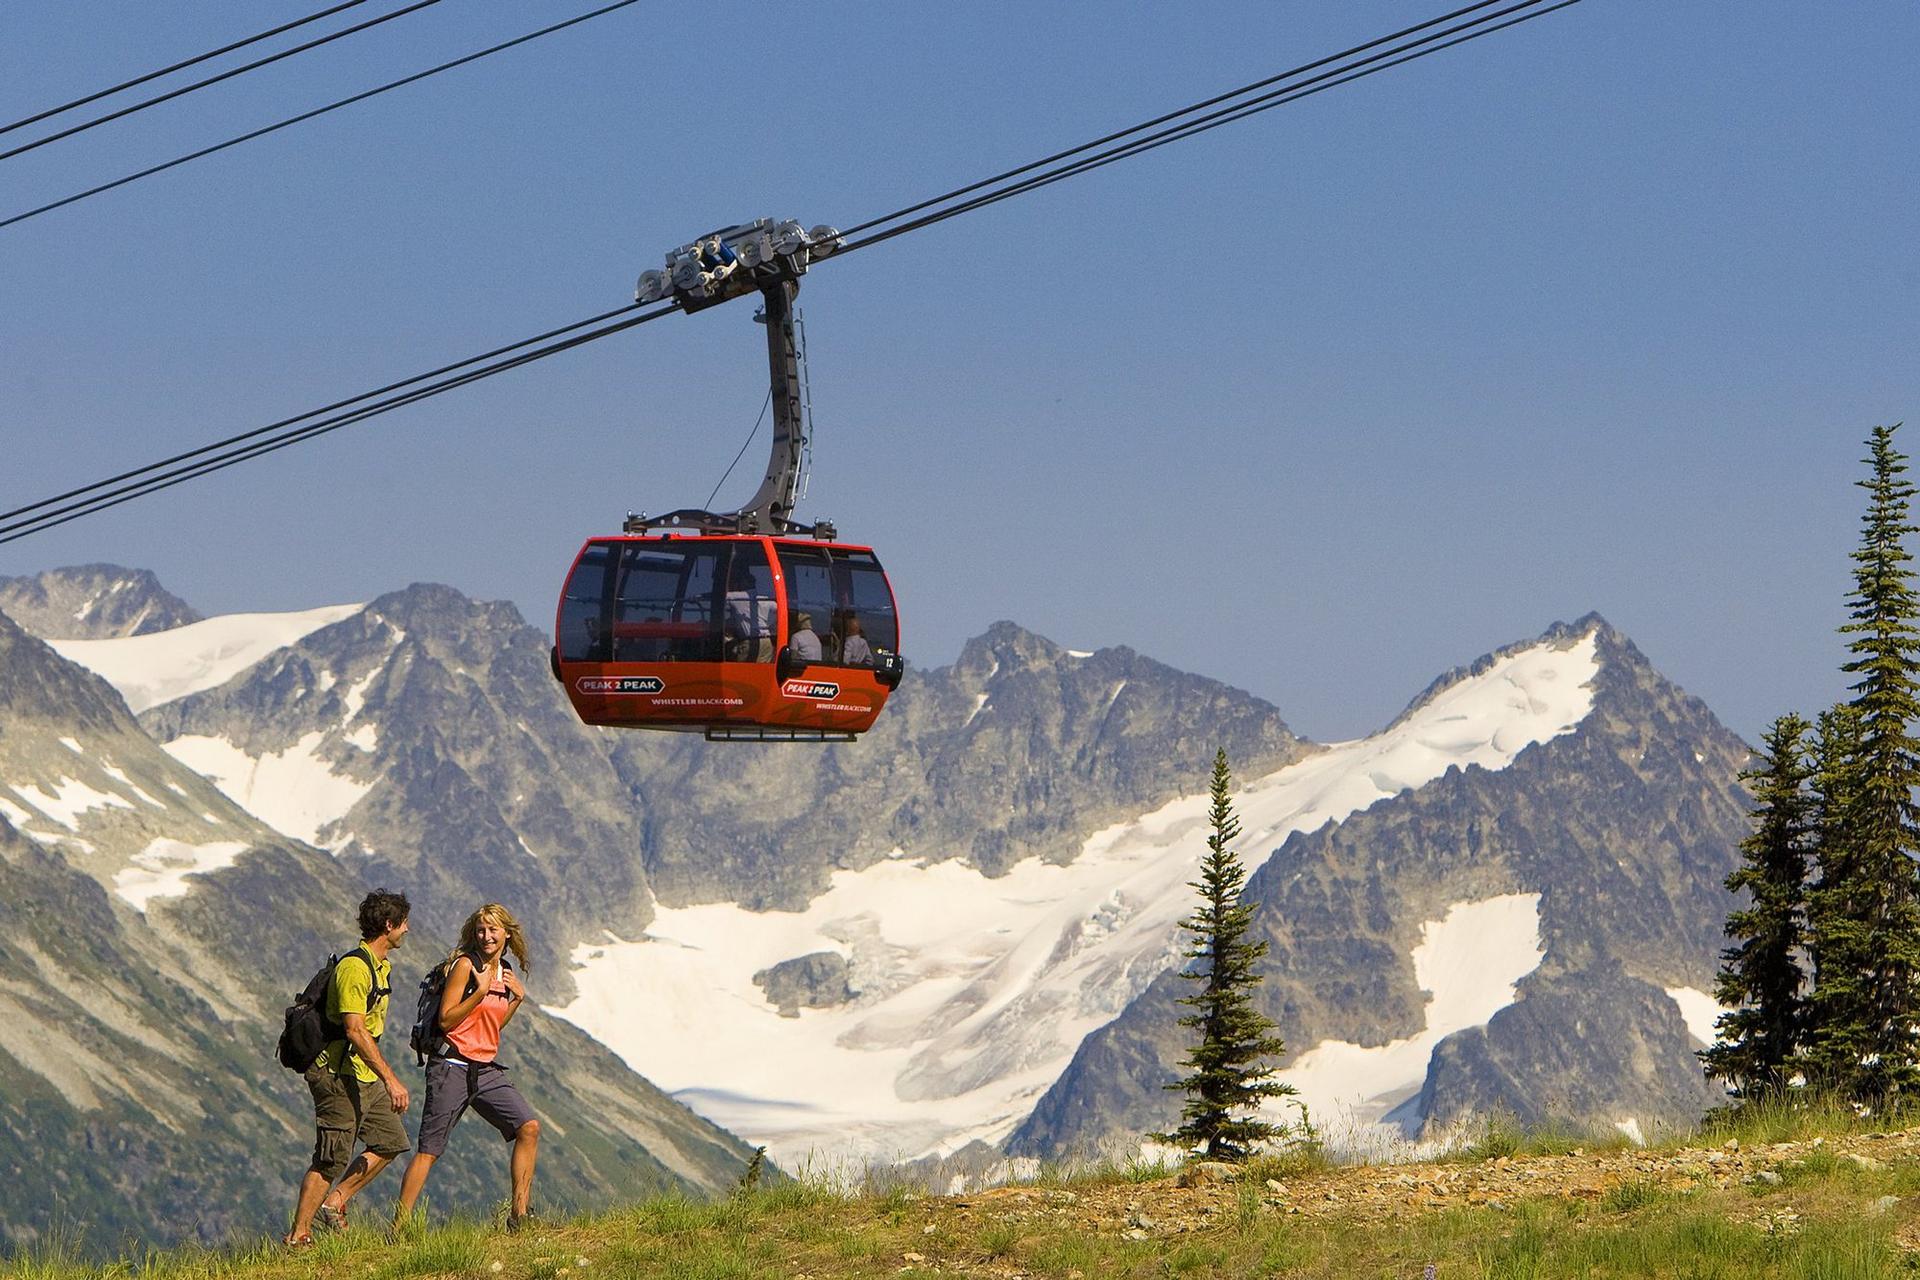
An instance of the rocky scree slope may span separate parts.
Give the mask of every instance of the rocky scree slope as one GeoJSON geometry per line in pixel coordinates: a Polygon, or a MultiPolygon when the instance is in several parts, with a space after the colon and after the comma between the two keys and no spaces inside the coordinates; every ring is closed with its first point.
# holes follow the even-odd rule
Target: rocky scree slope
{"type": "MultiPolygon", "coordinates": [[[[1379,1047],[1423,1030],[1426,1002],[1410,960],[1424,923],[1440,919],[1452,904],[1537,893],[1542,960],[1490,1023],[1441,1040],[1422,1079],[1391,1099],[1360,1099],[1410,1133],[1431,1135],[1470,1112],[1507,1111],[1529,1124],[1554,1119],[1604,1127],[1631,1120],[1646,1130],[1691,1122],[1716,1099],[1692,1054],[1696,1044],[1669,989],[1710,990],[1731,898],[1722,886],[1746,829],[1747,796],[1736,778],[1749,750],[1699,702],[1660,676],[1628,639],[1594,615],[1542,637],[1554,645],[1593,635],[1599,660],[1592,709],[1572,731],[1528,747],[1504,770],[1461,769],[1310,833],[1292,835],[1251,875],[1246,898],[1256,907],[1251,936],[1268,944],[1257,1002],[1288,1042],[1287,1067],[1324,1040],[1379,1047]]],[[[1115,1021],[1086,1038],[1068,1069],[1005,1145],[1015,1154],[1056,1155],[1098,1149],[1177,1122],[1179,1097],[1161,1087],[1178,1076],[1190,1033],[1175,1023],[1188,983],[1169,969],[1115,1021]]],[[[1497,654],[1437,682],[1412,708],[1491,663],[1497,654]]]]}
{"type": "MultiPolygon", "coordinates": [[[[108,684],[65,660],[0,614],[0,1082],[0,1164],[13,1190],[0,1201],[0,1238],[17,1247],[82,1222],[92,1248],[273,1230],[289,1211],[291,1185],[312,1144],[310,1108],[303,1083],[270,1059],[282,1007],[328,952],[352,941],[352,908],[370,884],[331,857],[271,830],[153,744],[108,684]]],[[[533,1010],[516,1024],[514,1068],[550,1123],[540,1178],[544,1203],[581,1208],[628,1199],[656,1188],[711,1192],[730,1186],[749,1153],[741,1143],[659,1094],[586,1036],[533,1010]]],[[[486,1133],[463,1141],[493,1158],[451,1161],[435,1185],[435,1201],[482,1212],[501,1196],[505,1164],[486,1133]]],[[[394,965],[398,1009],[427,962],[446,952],[449,934],[424,920],[394,965]]]]}

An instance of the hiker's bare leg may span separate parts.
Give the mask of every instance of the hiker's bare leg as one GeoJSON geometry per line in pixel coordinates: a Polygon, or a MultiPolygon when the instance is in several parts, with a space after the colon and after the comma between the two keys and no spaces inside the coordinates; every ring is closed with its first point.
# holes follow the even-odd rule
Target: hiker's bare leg
{"type": "Polygon", "coordinates": [[[376,1154],[370,1151],[362,1151],[330,1195],[326,1196],[326,1203],[333,1208],[344,1211],[351,1199],[388,1165],[395,1157],[376,1154]]]}
{"type": "Polygon", "coordinates": [[[410,1217],[437,1157],[431,1154],[417,1153],[412,1158],[404,1173],[394,1219],[396,1227],[410,1217]]]}
{"type": "Polygon", "coordinates": [[[510,1169],[511,1183],[511,1212],[517,1216],[525,1216],[529,1210],[531,1186],[536,1163],[540,1130],[539,1120],[527,1120],[516,1131],[511,1147],[510,1169]]]}
{"type": "Polygon", "coordinates": [[[319,1206],[326,1194],[330,1183],[324,1174],[310,1169],[302,1177],[298,1190],[295,1215],[288,1235],[288,1239],[298,1239],[310,1235],[313,1220],[319,1206]]]}

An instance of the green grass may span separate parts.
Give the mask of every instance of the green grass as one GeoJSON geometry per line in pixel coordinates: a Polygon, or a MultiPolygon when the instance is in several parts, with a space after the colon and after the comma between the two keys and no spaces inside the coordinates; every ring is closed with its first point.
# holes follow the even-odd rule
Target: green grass
{"type": "Polygon", "coordinates": [[[1739,1106],[1722,1108],[1710,1114],[1693,1140],[1710,1145],[1734,1138],[1746,1146],[1908,1129],[1920,1126],[1920,1105],[1907,1104],[1890,1111],[1863,1112],[1842,1099],[1822,1094],[1802,1094],[1781,1098],[1761,1098],[1739,1106]]]}
{"type": "MultiPolygon", "coordinates": [[[[1781,1180],[1717,1187],[1711,1177],[1684,1185],[1640,1175],[1615,1183],[1595,1199],[1515,1198],[1505,1207],[1461,1205],[1414,1215],[1356,1208],[1333,1218],[1293,1215],[1273,1202],[1266,1182],[1276,1179],[1313,1200],[1346,1176],[1318,1149],[1251,1160],[1234,1184],[1184,1191],[1162,1184],[1175,1171],[1135,1161],[1047,1167],[1021,1189],[953,1201],[931,1197],[905,1180],[773,1181],[713,1202],[665,1196],[509,1237],[484,1221],[422,1222],[394,1241],[372,1226],[329,1238],[295,1256],[266,1241],[139,1254],[105,1265],[82,1260],[78,1237],[56,1238],[0,1262],[3,1280],[309,1280],[403,1280],[408,1277],[473,1277],[479,1280],[730,1280],[806,1273],[817,1280],[965,1274],[1130,1280],[1193,1276],[1334,1280],[1351,1276],[1419,1277],[1430,1264],[1444,1280],[1559,1280],[1651,1276],[1706,1280],[1875,1280],[1920,1276],[1920,1257],[1899,1247],[1901,1228],[1920,1229],[1920,1162],[1866,1168],[1807,1142],[1885,1127],[1889,1120],[1801,1106],[1717,1117],[1708,1144],[1802,1142],[1772,1165],[1781,1180]],[[1121,1218],[1136,1199],[1156,1222],[1147,1239],[1130,1239],[1121,1218]],[[1170,1207],[1179,1204],[1193,1229],[1179,1232],[1170,1207]]],[[[1490,1126],[1466,1159],[1599,1150],[1592,1135],[1490,1126]]]]}

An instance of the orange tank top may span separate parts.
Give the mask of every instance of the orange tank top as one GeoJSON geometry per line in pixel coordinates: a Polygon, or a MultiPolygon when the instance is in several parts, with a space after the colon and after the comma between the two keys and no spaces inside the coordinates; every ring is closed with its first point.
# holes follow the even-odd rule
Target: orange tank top
{"type": "Polygon", "coordinates": [[[456,1027],[445,1033],[455,1055],[470,1062],[491,1062],[497,1057],[502,1026],[512,1006],[510,991],[501,979],[493,984],[486,996],[469,1016],[456,1027]]]}

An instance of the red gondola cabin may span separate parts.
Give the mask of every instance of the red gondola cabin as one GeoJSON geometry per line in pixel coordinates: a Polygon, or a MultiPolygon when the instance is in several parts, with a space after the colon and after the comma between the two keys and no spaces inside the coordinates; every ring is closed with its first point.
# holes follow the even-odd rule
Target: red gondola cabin
{"type": "Polygon", "coordinates": [[[593,538],[584,545],[567,579],[557,613],[553,667],[580,719],[594,725],[706,732],[709,738],[848,740],[869,729],[902,675],[896,605],[886,576],[870,548],[798,538],[704,533],[593,538]]]}

